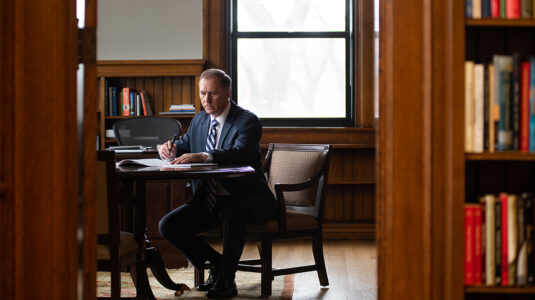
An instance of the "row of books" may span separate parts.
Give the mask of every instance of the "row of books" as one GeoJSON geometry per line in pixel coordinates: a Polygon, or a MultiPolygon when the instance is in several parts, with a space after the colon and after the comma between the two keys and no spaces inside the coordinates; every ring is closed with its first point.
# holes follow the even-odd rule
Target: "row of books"
{"type": "Polygon", "coordinates": [[[471,61],[465,61],[465,152],[472,152],[518,150],[523,151],[535,151],[535,55],[522,60],[519,54],[512,55],[494,55],[491,63],[482,64],[471,61]]]}
{"type": "Polygon", "coordinates": [[[466,11],[466,17],[471,19],[492,18],[513,19],[524,18],[528,18],[532,19],[535,18],[533,6],[535,8],[535,0],[466,0],[465,4],[466,6],[465,13],[466,11]]]}
{"type": "Polygon", "coordinates": [[[516,286],[533,285],[535,281],[535,264],[533,252],[533,195],[528,192],[520,195],[501,193],[497,195],[488,194],[479,199],[479,203],[465,204],[465,272],[464,281],[466,286],[477,285],[500,286],[516,286]]]}
{"type": "Polygon", "coordinates": [[[105,112],[106,116],[145,116],[152,115],[152,109],[147,94],[144,90],[138,92],[128,87],[117,87],[111,86],[106,89],[105,102],[105,112]]]}

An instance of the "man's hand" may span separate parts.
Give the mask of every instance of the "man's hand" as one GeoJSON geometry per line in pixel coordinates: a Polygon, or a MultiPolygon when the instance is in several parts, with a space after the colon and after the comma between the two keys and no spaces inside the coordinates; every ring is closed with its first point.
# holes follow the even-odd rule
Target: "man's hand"
{"type": "Polygon", "coordinates": [[[191,163],[204,162],[206,161],[208,157],[206,154],[202,153],[186,153],[177,158],[170,162],[172,164],[191,163]]]}
{"type": "Polygon", "coordinates": [[[159,149],[159,153],[160,157],[166,160],[169,160],[175,157],[176,155],[177,150],[175,145],[174,145],[170,140],[163,144],[162,144],[160,148],[159,149]]]}

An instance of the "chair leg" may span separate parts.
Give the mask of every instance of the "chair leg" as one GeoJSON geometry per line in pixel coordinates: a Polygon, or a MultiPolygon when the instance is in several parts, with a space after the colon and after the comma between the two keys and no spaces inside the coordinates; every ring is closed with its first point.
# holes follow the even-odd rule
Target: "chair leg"
{"type": "Polygon", "coordinates": [[[320,283],[321,286],[325,286],[329,285],[325,263],[323,253],[321,228],[313,237],[312,247],[315,263],[317,267],[317,271],[320,283]]]}
{"type": "Polygon", "coordinates": [[[197,269],[199,268],[194,268],[194,285],[197,287],[201,284],[205,283],[204,282],[204,269],[202,270],[197,269]]]}
{"type": "Polygon", "coordinates": [[[118,263],[116,262],[117,263],[112,263],[111,270],[111,299],[116,300],[120,299],[121,293],[121,278],[120,269],[118,263]]]}
{"type": "Polygon", "coordinates": [[[267,296],[272,295],[272,281],[273,277],[272,268],[272,242],[271,238],[266,238],[264,237],[261,242],[261,253],[260,251],[261,257],[261,294],[267,296]]]}

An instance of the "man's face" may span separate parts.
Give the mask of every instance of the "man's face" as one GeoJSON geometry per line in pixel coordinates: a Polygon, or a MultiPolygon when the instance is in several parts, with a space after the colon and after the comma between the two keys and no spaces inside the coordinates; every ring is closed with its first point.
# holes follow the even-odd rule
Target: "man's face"
{"type": "Polygon", "coordinates": [[[217,78],[202,78],[199,83],[199,90],[201,103],[206,113],[213,115],[214,117],[218,117],[225,109],[228,103],[230,95],[230,89],[221,87],[221,84],[217,78]]]}

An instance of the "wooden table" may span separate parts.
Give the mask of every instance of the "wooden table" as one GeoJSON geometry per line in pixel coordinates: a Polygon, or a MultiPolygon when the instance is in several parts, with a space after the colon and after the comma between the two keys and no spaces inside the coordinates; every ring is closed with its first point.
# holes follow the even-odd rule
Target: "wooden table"
{"type": "MultiPolygon", "coordinates": [[[[185,285],[180,283],[173,282],[166,270],[159,251],[151,245],[149,240],[145,234],[146,229],[145,210],[146,205],[145,192],[146,180],[173,180],[217,178],[228,178],[245,176],[254,173],[255,170],[249,166],[207,166],[205,167],[196,167],[180,169],[174,168],[142,167],[118,167],[116,170],[118,180],[123,183],[123,188],[121,195],[125,203],[137,203],[136,208],[140,210],[133,221],[134,230],[140,230],[145,236],[146,261],[156,279],[165,287],[171,290],[180,291],[184,289],[185,285]]],[[[145,291],[149,299],[155,299],[147,280],[145,291]]],[[[141,275],[147,278],[146,274],[141,275]]]]}

